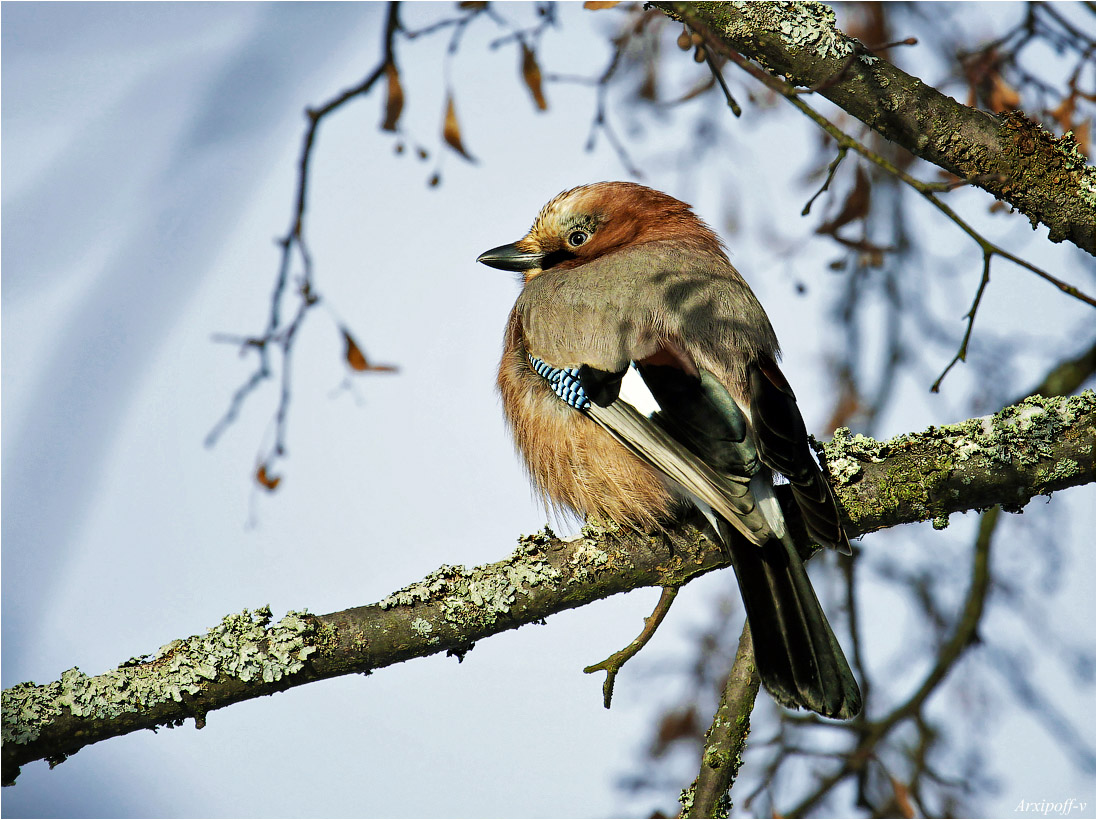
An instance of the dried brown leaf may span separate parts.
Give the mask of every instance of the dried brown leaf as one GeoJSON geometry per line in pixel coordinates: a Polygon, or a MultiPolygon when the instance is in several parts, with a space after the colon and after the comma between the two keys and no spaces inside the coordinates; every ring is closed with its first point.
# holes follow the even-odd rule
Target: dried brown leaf
{"type": "Polygon", "coordinates": [[[622,0],[586,0],[583,5],[583,8],[589,10],[599,10],[611,8],[619,4],[622,0]]]}
{"type": "Polygon", "coordinates": [[[1076,95],[1072,93],[1064,97],[1060,104],[1054,109],[1047,112],[1057,123],[1064,132],[1072,130],[1074,114],[1076,105],[1076,95]]]}
{"type": "Polygon", "coordinates": [[[384,122],[381,127],[383,131],[395,131],[404,106],[404,94],[396,65],[391,61],[385,64],[385,71],[387,82],[387,93],[384,122]]]}
{"type": "Polygon", "coordinates": [[[354,371],[365,372],[369,367],[367,359],[349,332],[344,329],[343,333],[346,344],[345,358],[348,364],[354,371]]]}
{"type": "Polygon", "coordinates": [[[266,464],[261,464],[258,468],[255,476],[257,483],[272,493],[279,485],[281,480],[281,476],[272,476],[268,474],[267,468],[266,464]]]}
{"type": "Polygon", "coordinates": [[[341,328],[346,345],[345,358],[349,366],[357,372],[396,372],[397,368],[389,365],[373,365],[369,363],[364,353],[350,334],[345,328],[341,328]]]}
{"type": "Polygon", "coordinates": [[[665,754],[671,744],[679,740],[695,738],[701,734],[701,729],[698,723],[696,711],[693,706],[665,712],[659,722],[657,735],[653,742],[650,754],[652,758],[658,758],[665,754]]]}
{"type": "Polygon", "coordinates": [[[1020,94],[1004,80],[1000,73],[995,72],[991,79],[991,87],[987,101],[989,110],[997,113],[1019,109],[1021,101],[1020,94]]]}
{"type": "Polygon", "coordinates": [[[851,222],[864,217],[868,213],[871,199],[871,184],[863,168],[858,166],[856,172],[855,183],[837,215],[819,227],[816,232],[820,234],[833,234],[839,228],[851,222]]]}
{"type": "Polygon", "coordinates": [[[910,792],[906,785],[902,783],[892,776],[891,781],[896,803],[902,817],[907,818],[914,818],[916,815],[910,799],[910,792]]]}
{"type": "Polygon", "coordinates": [[[443,126],[443,138],[447,144],[461,155],[471,162],[475,162],[474,158],[467,152],[462,143],[461,132],[455,109],[452,93],[447,94],[446,107],[443,126]]]}
{"type": "Polygon", "coordinates": [[[534,52],[524,43],[522,43],[522,59],[521,70],[523,79],[531,94],[538,109],[543,111],[547,109],[547,102],[543,92],[541,71],[534,52]]]}
{"type": "Polygon", "coordinates": [[[831,433],[839,427],[848,426],[855,416],[863,410],[863,404],[856,386],[848,372],[843,372],[839,378],[839,389],[838,398],[824,429],[831,433]]]}

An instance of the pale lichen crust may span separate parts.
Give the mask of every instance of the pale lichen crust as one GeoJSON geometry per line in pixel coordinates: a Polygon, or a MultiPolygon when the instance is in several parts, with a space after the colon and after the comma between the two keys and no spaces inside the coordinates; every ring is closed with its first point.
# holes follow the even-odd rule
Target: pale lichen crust
{"type": "Polygon", "coordinates": [[[791,48],[805,50],[823,59],[848,57],[855,50],[855,42],[837,29],[835,11],[821,2],[733,2],[728,5],[735,7],[754,26],[759,26],[764,30],[779,32],[783,41],[791,48]]]}
{"type": "MultiPolygon", "coordinates": [[[[562,573],[545,560],[543,546],[555,537],[547,528],[542,532],[521,538],[515,552],[503,561],[469,570],[462,566],[444,565],[421,580],[384,598],[378,605],[382,610],[425,603],[439,603],[443,618],[450,623],[464,625],[472,623],[490,627],[509,613],[519,594],[528,594],[532,588],[557,581],[562,573]]],[[[415,631],[424,638],[434,631],[434,626],[424,616],[416,620],[415,631]]]]}
{"type": "Polygon", "coordinates": [[[221,623],[205,634],[171,642],[152,656],[132,659],[113,671],[90,677],[75,667],[64,672],[59,680],[42,686],[24,682],[2,692],[2,743],[30,743],[40,735],[41,729],[67,709],[75,718],[112,719],[124,714],[146,711],[169,700],[181,703],[184,695],[198,695],[209,682],[230,677],[245,682],[260,680],[269,683],[300,671],[309,655],[317,650],[313,641],[314,626],[302,613],[291,612],[272,626],[269,606],[226,616],[221,623]]]}
{"type": "MultiPolygon", "coordinates": [[[[822,446],[828,465],[840,487],[857,481],[864,464],[880,462],[914,449],[923,449],[935,442],[948,449],[931,465],[935,471],[948,473],[974,458],[984,459],[990,468],[1009,466],[1023,468],[1054,458],[1054,446],[1078,418],[1094,412],[1094,391],[1087,391],[1071,397],[1052,397],[1032,396],[993,415],[972,419],[956,424],[930,428],[922,433],[905,435],[883,442],[839,428],[831,441],[822,446]]],[[[1078,474],[1082,467],[1072,459],[1061,459],[1039,471],[1040,484],[1049,484],[1078,474]]],[[[944,526],[946,521],[936,520],[934,526],[944,526]]]]}

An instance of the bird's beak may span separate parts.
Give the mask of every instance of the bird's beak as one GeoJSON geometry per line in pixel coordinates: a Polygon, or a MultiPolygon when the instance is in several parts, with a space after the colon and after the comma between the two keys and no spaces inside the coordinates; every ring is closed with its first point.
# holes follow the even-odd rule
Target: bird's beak
{"type": "Polygon", "coordinates": [[[543,260],[543,254],[526,250],[515,243],[495,247],[481,254],[476,261],[498,269],[516,272],[524,272],[540,268],[543,260]]]}

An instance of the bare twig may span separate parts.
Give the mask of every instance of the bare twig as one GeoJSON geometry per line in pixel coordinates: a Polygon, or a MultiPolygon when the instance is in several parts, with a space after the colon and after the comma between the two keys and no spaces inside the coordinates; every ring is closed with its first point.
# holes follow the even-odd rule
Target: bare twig
{"type": "Polygon", "coordinates": [[[729,88],[726,83],[719,66],[717,66],[712,55],[712,51],[708,49],[704,49],[704,54],[706,62],[713,76],[718,83],[724,95],[728,105],[735,117],[740,117],[742,113],[741,108],[731,93],[729,88]]]}
{"type": "Polygon", "coordinates": [[[828,166],[825,180],[819,190],[811,197],[802,210],[801,215],[805,216],[809,215],[812,206],[815,200],[823,193],[828,190],[838,167],[849,151],[847,146],[840,146],[837,154],[834,160],[828,166]]]}
{"type": "Polygon", "coordinates": [[[992,256],[991,252],[984,250],[982,275],[972,304],[965,316],[967,320],[967,326],[959,349],[952,359],[931,387],[931,392],[937,393],[944,378],[954,365],[960,361],[966,361],[968,345],[972,334],[976,314],[986,288],[990,280],[990,267],[992,256]]]}
{"type": "Polygon", "coordinates": [[[659,600],[651,615],[644,619],[644,627],[639,636],[623,649],[616,652],[601,662],[586,667],[582,670],[588,674],[600,671],[606,671],[606,678],[603,684],[603,701],[606,709],[610,709],[616,674],[625,663],[641,651],[651,639],[668,612],[678,592],[678,586],[664,586],[659,600]]]}
{"type": "MultiPolygon", "coordinates": [[[[306,109],[307,125],[298,162],[298,173],[294,204],[289,231],[279,241],[281,252],[266,328],[261,336],[243,339],[242,352],[254,350],[259,360],[253,373],[235,392],[226,411],[205,437],[205,446],[213,447],[222,434],[236,419],[245,401],[272,373],[270,350],[277,347],[281,354],[281,386],[278,406],[275,414],[276,432],[275,441],[269,453],[258,458],[263,468],[285,453],[285,430],[291,396],[290,384],[291,358],[294,341],[307,313],[321,300],[313,285],[312,260],[305,237],[305,220],[307,208],[310,165],[317,132],[324,118],[352,99],[369,93],[394,63],[394,39],[400,28],[398,2],[390,2],[385,26],[383,55],[377,67],[358,84],[345,90],[318,107],[306,109]],[[283,325],[281,315],[282,306],[295,256],[302,268],[301,280],[297,290],[299,301],[294,317],[288,325],[283,325]]],[[[217,335],[215,341],[226,341],[226,336],[217,335]]]]}
{"type": "MultiPolygon", "coordinates": [[[[707,38],[717,47],[721,48],[727,57],[770,88],[783,96],[836,140],[839,146],[855,151],[914,189],[966,233],[980,246],[984,256],[983,276],[972,308],[967,315],[968,325],[959,353],[946,369],[946,373],[958,361],[962,361],[966,353],[976,311],[979,305],[989,277],[989,263],[993,255],[1001,256],[1028,270],[1057,287],[1061,291],[1092,306],[1097,304],[1093,298],[1071,285],[989,241],[962,219],[947,205],[934,195],[932,188],[901,170],[891,162],[848,135],[805,103],[790,85],[753,64],[737,53],[725,47],[716,38],[707,38]]],[[[940,377],[931,388],[936,392],[940,384],[940,377]]]]}
{"type": "Polygon", "coordinates": [[[790,85],[766,72],[729,49],[724,49],[731,60],[772,89],[786,98],[836,140],[840,146],[844,146],[856,152],[913,188],[978,243],[983,250],[1003,257],[1025,268],[1053,284],[1063,292],[1092,306],[1097,306],[1094,298],[1026,261],[1019,258],[987,240],[963,220],[948,206],[935,196],[932,188],[906,173],[889,161],[846,134],[840,129],[801,100],[790,85]]]}

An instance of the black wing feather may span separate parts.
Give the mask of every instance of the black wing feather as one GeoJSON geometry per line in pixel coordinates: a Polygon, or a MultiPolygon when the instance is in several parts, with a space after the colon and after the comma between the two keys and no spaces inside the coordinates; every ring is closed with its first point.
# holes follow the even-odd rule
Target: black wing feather
{"type": "Polygon", "coordinates": [[[808,533],[816,543],[834,548],[846,554],[851,554],[849,543],[841,525],[836,501],[810,449],[805,426],[794,395],[773,360],[763,357],[748,367],[751,415],[761,459],[765,464],[788,478],[796,501],[803,514],[808,533]]]}

